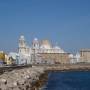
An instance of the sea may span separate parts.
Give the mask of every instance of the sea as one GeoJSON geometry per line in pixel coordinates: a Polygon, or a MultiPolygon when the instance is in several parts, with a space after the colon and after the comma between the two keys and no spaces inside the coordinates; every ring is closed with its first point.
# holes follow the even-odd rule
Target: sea
{"type": "Polygon", "coordinates": [[[50,72],[48,75],[48,79],[46,84],[43,88],[42,90],[90,90],[90,71],[68,71],[66,72],[50,72]]]}

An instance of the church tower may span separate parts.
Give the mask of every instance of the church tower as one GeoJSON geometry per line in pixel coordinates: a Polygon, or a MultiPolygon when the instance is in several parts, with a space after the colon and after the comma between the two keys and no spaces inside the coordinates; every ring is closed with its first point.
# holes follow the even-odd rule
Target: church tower
{"type": "Polygon", "coordinates": [[[21,54],[25,54],[26,50],[26,43],[25,39],[23,35],[21,35],[19,41],[19,53],[21,54]]]}
{"type": "Polygon", "coordinates": [[[37,38],[35,38],[32,43],[32,48],[35,49],[39,49],[39,42],[37,38]]]}

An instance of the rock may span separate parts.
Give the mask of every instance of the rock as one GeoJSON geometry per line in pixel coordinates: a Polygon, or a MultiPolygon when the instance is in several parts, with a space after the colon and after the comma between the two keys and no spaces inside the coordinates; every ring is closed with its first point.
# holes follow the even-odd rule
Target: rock
{"type": "Polygon", "coordinates": [[[13,85],[16,86],[19,84],[16,82],[14,82],[13,85]]]}
{"type": "Polygon", "coordinates": [[[27,75],[23,78],[28,79],[31,77],[28,75],[27,75]]]}
{"type": "Polygon", "coordinates": [[[12,71],[4,73],[5,74],[0,75],[0,86],[1,90],[30,90],[32,86],[31,84],[37,82],[35,81],[39,80],[39,76],[43,73],[44,73],[44,69],[39,67],[35,67],[31,68],[32,67],[28,68],[25,68],[16,70],[16,69],[12,71]]]}
{"type": "Polygon", "coordinates": [[[8,90],[6,85],[2,84],[3,85],[0,85],[1,90],[8,90]]]}
{"type": "Polygon", "coordinates": [[[24,85],[25,80],[23,79],[19,79],[18,83],[22,85],[23,83],[24,85]]]}
{"type": "Polygon", "coordinates": [[[7,84],[7,80],[2,78],[0,81],[0,83],[5,84],[7,84]]]}
{"type": "Polygon", "coordinates": [[[15,88],[12,89],[14,90],[21,90],[17,87],[15,88]]]}

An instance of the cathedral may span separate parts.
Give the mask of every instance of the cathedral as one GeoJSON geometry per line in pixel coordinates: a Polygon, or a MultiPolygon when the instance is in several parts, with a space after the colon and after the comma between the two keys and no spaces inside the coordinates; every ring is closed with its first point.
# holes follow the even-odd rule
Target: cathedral
{"type": "Polygon", "coordinates": [[[65,53],[63,49],[61,49],[58,45],[54,46],[52,46],[52,44],[48,41],[50,40],[42,40],[40,41],[36,38],[35,38],[32,43],[32,47],[33,45],[32,49],[35,49],[37,53],[65,53]]]}
{"type": "Polygon", "coordinates": [[[26,64],[24,63],[29,64],[31,63],[31,49],[27,44],[24,36],[22,36],[24,35],[20,36],[19,41],[19,45],[18,52],[20,57],[19,61],[20,60],[19,64],[26,64]]]}
{"type": "Polygon", "coordinates": [[[24,36],[22,34],[19,39],[19,45],[18,52],[20,56],[20,62],[27,63],[27,64],[32,63],[41,62],[41,58],[40,57],[39,58],[40,54],[44,53],[48,53],[46,54],[51,53],[65,53],[63,49],[61,49],[58,45],[54,46],[53,47],[49,40],[43,40],[39,41],[36,37],[32,42],[31,48],[29,45],[28,45],[26,41],[24,36]]]}

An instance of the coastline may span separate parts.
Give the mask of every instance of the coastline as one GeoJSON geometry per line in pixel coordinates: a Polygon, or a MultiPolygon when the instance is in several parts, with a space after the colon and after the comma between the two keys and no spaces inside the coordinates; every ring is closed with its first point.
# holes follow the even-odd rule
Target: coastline
{"type": "Polygon", "coordinates": [[[72,72],[76,71],[74,72],[78,71],[76,72],[86,71],[90,71],[90,68],[81,68],[83,69],[79,68],[81,69],[71,69],[59,70],[47,70],[40,76],[39,80],[37,80],[35,84],[33,86],[31,90],[43,90],[39,88],[41,88],[45,85],[48,79],[48,74],[51,72],[72,72]]]}
{"type": "Polygon", "coordinates": [[[59,67],[57,66],[48,68],[47,66],[36,66],[28,67],[20,69],[16,69],[11,71],[4,72],[1,76],[0,74],[0,90],[41,90],[41,89],[46,83],[48,79],[48,76],[49,72],[65,72],[80,71],[90,71],[90,67],[89,65],[86,67],[87,66],[83,67],[79,66],[79,67],[74,66],[72,69],[71,66],[62,66],[64,67],[59,66],[59,67]]]}
{"type": "Polygon", "coordinates": [[[32,87],[31,90],[41,90],[41,89],[46,83],[48,79],[48,72],[46,70],[45,73],[41,74],[39,78],[39,80],[37,80],[33,85],[32,83],[32,87]]]}
{"type": "MultiPolygon", "coordinates": [[[[44,77],[39,79],[37,82],[37,85],[36,83],[35,86],[36,88],[38,83],[39,84],[42,84],[38,86],[40,87],[39,88],[45,85],[48,79],[48,77],[47,77],[50,72],[75,72],[73,71],[77,72],[88,71],[90,71],[90,68],[89,67],[85,67],[83,68],[74,68],[72,69],[68,68],[64,69],[66,68],[62,69],[58,69],[54,70],[56,69],[50,70],[45,70],[47,71],[43,74],[44,76],[44,77]],[[38,81],[43,81],[41,83],[38,81]],[[43,80],[46,79],[45,81],[43,80]],[[45,77],[45,75],[46,75],[46,76],[45,77]]],[[[34,90],[40,90],[38,88],[36,89],[31,89],[34,90]]]]}

